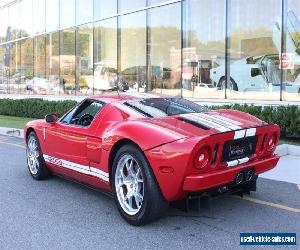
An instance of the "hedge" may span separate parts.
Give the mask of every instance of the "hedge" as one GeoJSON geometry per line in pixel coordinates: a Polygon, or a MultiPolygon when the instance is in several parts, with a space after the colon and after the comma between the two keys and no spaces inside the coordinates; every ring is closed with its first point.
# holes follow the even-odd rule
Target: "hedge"
{"type": "Polygon", "coordinates": [[[38,118],[36,119],[44,118],[46,114],[56,113],[61,116],[74,106],[78,102],[69,100],[59,101],[50,101],[41,99],[37,99],[31,98],[33,99],[20,99],[16,100],[10,99],[0,99],[0,115],[4,115],[21,117],[38,118]]]}
{"type": "MultiPolygon", "coordinates": [[[[296,106],[262,106],[246,105],[242,105],[234,104],[236,105],[213,106],[212,109],[222,108],[229,109],[233,109],[238,110],[249,113],[269,123],[277,123],[281,128],[281,133],[283,137],[289,137],[300,138],[300,107],[296,106]]],[[[9,99],[0,99],[0,115],[5,115],[22,117],[39,118],[43,118],[47,114],[54,112],[61,116],[70,109],[78,102],[69,100],[59,101],[49,101],[41,99],[21,99],[17,100],[9,99]]]]}
{"type": "Polygon", "coordinates": [[[279,125],[281,129],[281,136],[283,137],[296,138],[300,138],[300,107],[295,105],[283,106],[263,106],[245,105],[233,104],[235,105],[214,106],[213,109],[223,108],[228,109],[232,109],[237,110],[248,113],[255,116],[260,119],[268,123],[275,123],[279,125]]]}

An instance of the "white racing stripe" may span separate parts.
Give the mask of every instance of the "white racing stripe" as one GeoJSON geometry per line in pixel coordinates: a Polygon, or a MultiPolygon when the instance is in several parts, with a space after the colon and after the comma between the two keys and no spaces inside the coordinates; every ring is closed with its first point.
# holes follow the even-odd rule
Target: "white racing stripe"
{"type": "Polygon", "coordinates": [[[203,113],[197,113],[197,115],[212,122],[213,122],[228,128],[232,130],[237,130],[241,129],[241,127],[233,123],[235,121],[231,122],[230,123],[230,119],[222,119],[222,116],[218,115],[210,115],[203,113]]]}
{"type": "Polygon", "coordinates": [[[66,160],[60,159],[50,156],[44,154],[43,156],[46,162],[48,162],[57,166],[63,167],[77,172],[93,176],[97,177],[107,182],[109,182],[109,174],[99,169],[79,164],[72,162],[66,160]]]}
{"type": "Polygon", "coordinates": [[[235,140],[238,139],[246,137],[245,136],[245,134],[246,130],[238,130],[236,131],[235,132],[234,138],[235,140]]]}
{"type": "Polygon", "coordinates": [[[211,128],[213,128],[221,132],[227,132],[232,130],[228,128],[219,124],[208,120],[199,116],[198,117],[198,113],[195,114],[187,114],[179,115],[182,117],[186,119],[191,121],[196,122],[205,126],[207,126],[211,128]]]}

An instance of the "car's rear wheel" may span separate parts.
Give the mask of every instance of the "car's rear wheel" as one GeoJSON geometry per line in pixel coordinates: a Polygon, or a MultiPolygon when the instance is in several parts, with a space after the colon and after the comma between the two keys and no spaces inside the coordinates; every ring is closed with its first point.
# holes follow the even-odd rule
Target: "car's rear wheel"
{"type": "Polygon", "coordinates": [[[148,223],[157,219],[163,215],[168,206],[168,202],[165,201],[162,195],[150,166],[147,160],[141,151],[133,145],[125,145],[119,149],[114,159],[112,171],[112,181],[115,198],[119,211],[123,218],[129,223],[136,226],[142,225],[148,223]]]}
{"type": "Polygon", "coordinates": [[[50,172],[47,167],[44,159],[43,156],[38,138],[35,132],[31,131],[27,138],[26,154],[27,158],[27,163],[29,171],[32,177],[37,180],[42,180],[47,178],[50,176],[50,172]]]}

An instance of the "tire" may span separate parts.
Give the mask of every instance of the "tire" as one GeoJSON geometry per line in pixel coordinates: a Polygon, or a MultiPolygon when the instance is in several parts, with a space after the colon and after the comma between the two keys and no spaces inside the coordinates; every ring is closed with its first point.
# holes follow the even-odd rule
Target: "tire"
{"type": "Polygon", "coordinates": [[[28,168],[31,175],[35,180],[43,180],[48,178],[51,174],[47,167],[44,159],[43,156],[38,138],[35,132],[31,131],[27,138],[27,139],[26,151],[27,163],[28,168]]]}
{"type": "Polygon", "coordinates": [[[161,217],[168,208],[168,202],[163,197],[150,165],[144,155],[135,145],[127,144],[120,148],[116,154],[113,162],[111,179],[112,183],[114,198],[121,216],[131,225],[138,226],[149,223],[161,217]]]}
{"type": "MultiPolygon", "coordinates": [[[[226,88],[234,91],[238,91],[238,88],[236,83],[231,77],[230,79],[230,86],[226,86],[228,87],[226,88]]],[[[222,77],[219,82],[219,86],[218,84],[220,90],[221,90],[225,89],[225,85],[226,79],[225,77],[222,77]]]]}

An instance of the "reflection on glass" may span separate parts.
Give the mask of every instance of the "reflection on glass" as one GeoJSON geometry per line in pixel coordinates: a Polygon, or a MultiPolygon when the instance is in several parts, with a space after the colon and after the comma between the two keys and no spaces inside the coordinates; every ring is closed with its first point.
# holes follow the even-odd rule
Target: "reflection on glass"
{"type": "Polygon", "coordinates": [[[119,89],[124,90],[145,91],[146,81],[146,17],[146,11],[142,11],[133,14],[122,16],[119,21],[121,29],[121,48],[120,63],[121,67],[119,73],[119,82],[118,80],[119,89]]]}
{"type": "Polygon", "coordinates": [[[77,66],[78,78],[76,82],[78,83],[77,92],[76,94],[91,94],[93,86],[93,25],[85,25],[78,28],[76,37],[77,39],[76,47],[77,53],[77,66]]]}
{"type": "Polygon", "coordinates": [[[33,92],[33,64],[34,66],[33,59],[33,39],[29,38],[28,38],[21,41],[20,40],[21,46],[21,71],[20,69],[21,75],[21,83],[23,87],[21,87],[25,90],[21,93],[32,94],[33,92]]]}
{"type": "Polygon", "coordinates": [[[200,1],[196,0],[187,0],[184,4],[184,46],[182,55],[183,57],[183,69],[182,78],[183,96],[189,97],[216,98],[224,98],[225,91],[220,89],[219,85],[220,79],[216,78],[214,73],[216,68],[220,67],[224,68],[225,60],[225,0],[212,1],[210,0],[204,0],[200,1]]]}
{"type": "Polygon", "coordinates": [[[150,40],[148,60],[148,65],[151,65],[148,71],[149,77],[148,82],[147,91],[153,91],[173,95],[181,95],[181,19],[181,6],[180,2],[175,4],[169,5],[163,7],[151,9],[149,10],[150,28],[149,32],[150,34],[150,40]]]}
{"type": "Polygon", "coordinates": [[[48,32],[57,30],[59,27],[59,0],[46,0],[46,31],[48,32]]]}
{"type": "Polygon", "coordinates": [[[59,94],[60,90],[59,67],[60,66],[59,61],[59,32],[55,32],[46,35],[46,81],[52,88],[48,89],[49,93],[54,94],[59,94]]]}
{"type": "Polygon", "coordinates": [[[36,34],[42,33],[45,32],[45,0],[33,0],[33,33],[36,34]]]}
{"type": "Polygon", "coordinates": [[[281,66],[283,73],[283,94],[285,100],[300,101],[300,6],[299,1],[295,0],[288,0],[288,4],[286,20],[287,25],[286,30],[285,42],[286,46],[286,53],[285,58],[282,58],[281,66]]]}
{"type": "Polygon", "coordinates": [[[33,20],[32,9],[32,0],[24,0],[20,2],[21,7],[20,8],[21,16],[20,14],[21,19],[20,26],[21,32],[21,37],[27,37],[31,35],[32,33],[33,20]]]}
{"type": "Polygon", "coordinates": [[[94,38],[94,84],[93,88],[94,92],[98,92],[102,90],[114,89],[117,81],[117,18],[112,18],[106,20],[95,23],[94,38]]]}
{"type": "Polygon", "coordinates": [[[113,16],[117,14],[117,0],[94,0],[94,19],[97,20],[107,17],[113,16]]]}
{"type": "Polygon", "coordinates": [[[11,28],[12,36],[12,40],[17,39],[19,38],[20,22],[20,4],[21,3],[17,2],[8,7],[9,13],[9,25],[11,28]]]}
{"type": "Polygon", "coordinates": [[[163,3],[169,1],[167,0],[148,0],[148,6],[150,6],[163,3]]]}
{"type": "Polygon", "coordinates": [[[118,12],[121,13],[127,12],[130,11],[137,9],[142,8],[146,6],[146,0],[118,0],[118,12]]]}
{"type": "Polygon", "coordinates": [[[45,52],[46,38],[43,34],[43,36],[39,36],[34,38],[34,77],[32,81],[32,86],[31,86],[33,93],[40,94],[48,94],[48,87],[50,90],[50,86],[47,86],[46,81],[46,69],[45,52]]]}
{"type": "Polygon", "coordinates": [[[93,0],[76,0],[76,22],[78,25],[93,21],[93,0]]]}
{"type": "Polygon", "coordinates": [[[61,81],[60,81],[62,93],[66,94],[70,94],[74,95],[75,93],[75,30],[73,29],[67,29],[60,32],[60,67],[61,81]]]}
{"type": "Polygon", "coordinates": [[[75,0],[61,0],[60,3],[60,27],[63,28],[70,27],[75,25],[75,0]]]}
{"type": "Polygon", "coordinates": [[[21,84],[20,75],[20,45],[18,42],[14,42],[9,45],[10,47],[10,51],[8,56],[9,60],[9,64],[6,62],[7,65],[9,65],[9,70],[8,81],[9,85],[8,86],[8,93],[19,93],[20,91],[20,82],[21,84]]]}
{"type": "MultiPolygon", "coordinates": [[[[281,39],[278,40],[278,31],[276,30],[281,24],[281,0],[267,0],[263,1],[255,0],[250,1],[244,0],[232,0],[232,26],[231,43],[230,80],[227,84],[227,96],[232,98],[271,99],[279,99],[280,91],[280,84],[279,53],[281,46],[281,39]],[[268,92],[267,96],[265,92],[268,92]]],[[[216,73],[217,77],[222,77],[223,72],[223,68],[217,68],[216,73]]],[[[222,80],[221,88],[225,86],[225,82],[222,80]]]]}
{"type": "Polygon", "coordinates": [[[7,40],[7,33],[9,24],[8,19],[8,8],[6,7],[1,9],[0,10],[0,24],[1,22],[0,29],[0,42],[6,42],[7,40]]]}

